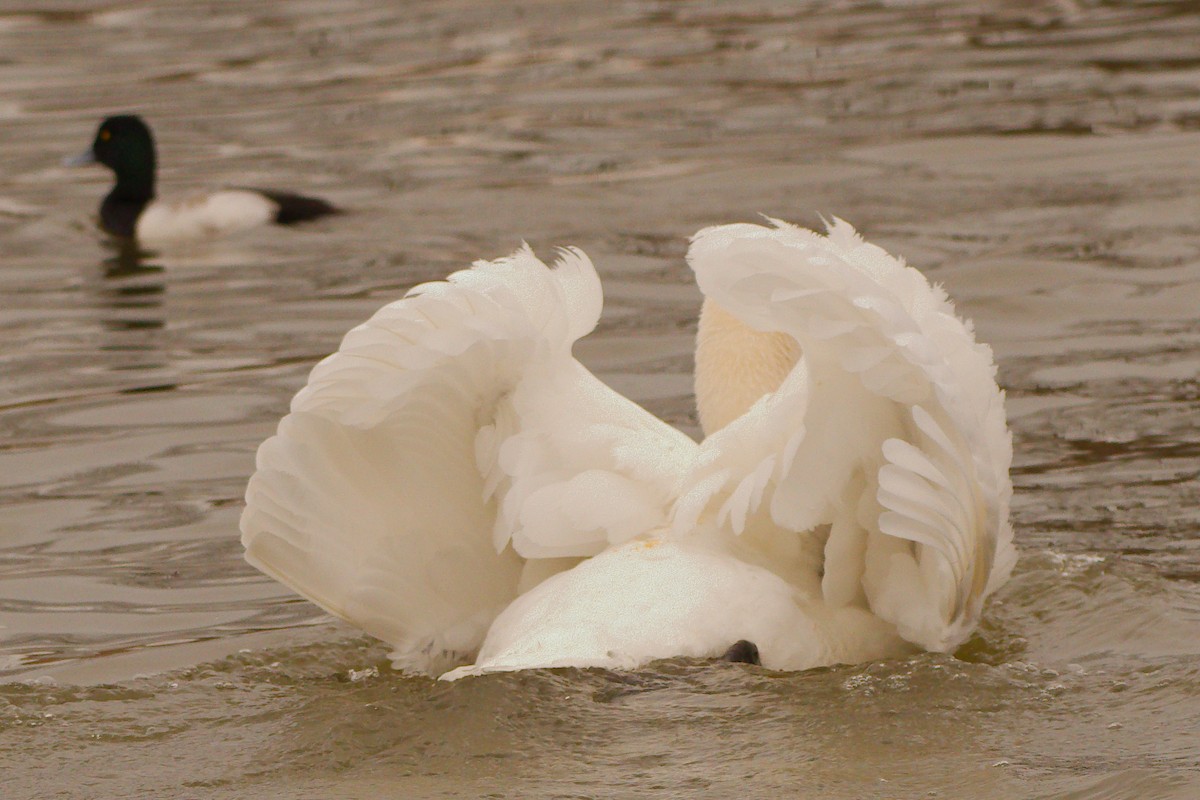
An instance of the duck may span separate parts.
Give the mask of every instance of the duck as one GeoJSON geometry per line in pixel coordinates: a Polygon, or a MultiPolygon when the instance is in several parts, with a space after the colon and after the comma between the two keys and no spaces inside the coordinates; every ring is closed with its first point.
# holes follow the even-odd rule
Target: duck
{"type": "Polygon", "coordinates": [[[150,243],[167,243],[196,241],[238,232],[272,223],[287,225],[338,213],[339,209],[326,200],[281,190],[238,188],[200,194],[169,203],[156,198],[156,148],[149,125],[138,115],[124,114],[107,117],[99,125],[90,148],[64,163],[69,167],[101,163],[115,173],[116,183],[100,204],[99,225],[108,234],[118,239],[150,243]]]}
{"type": "Polygon", "coordinates": [[[596,327],[603,307],[599,274],[582,250],[567,248],[548,267],[528,247],[417,286],[347,333],[336,352],[317,363],[273,435],[260,445],[239,524],[247,562],[334,615],[387,643],[395,669],[451,680],[494,672],[561,667],[633,670],[665,657],[724,658],[789,671],[955,650],[976,630],[986,599],[1005,583],[1017,559],[1010,519],[1012,444],[992,351],[955,310],[945,291],[835,217],[822,234],[769,218],[762,224],[738,223],[706,228],[692,238],[686,257],[704,297],[697,324],[694,381],[701,440],[695,440],[609,387],[572,355],[573,344],[596,327]]]}

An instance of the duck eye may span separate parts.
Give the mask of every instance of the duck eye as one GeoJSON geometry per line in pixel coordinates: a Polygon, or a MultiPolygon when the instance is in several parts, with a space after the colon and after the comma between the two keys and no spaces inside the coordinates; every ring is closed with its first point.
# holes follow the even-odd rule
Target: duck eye
{"type": "Polygon", "coordinates": [[[103,141],[108,141],[111,137],[111,132],[106,129],[99,132],[99,138],[103,141]]]}

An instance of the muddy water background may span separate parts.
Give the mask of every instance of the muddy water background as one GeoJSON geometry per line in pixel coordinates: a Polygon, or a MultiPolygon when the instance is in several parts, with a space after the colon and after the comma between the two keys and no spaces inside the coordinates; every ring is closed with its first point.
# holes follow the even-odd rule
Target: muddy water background
{"type": "Polygon", "coordinates": [[[8,2],[0,6],[0,773],[5,798],[751,797],[1192,798],[1200,795],[1200,432],[1200,57],[1200,12],[1193,3],[961,3],[671,3],[105,2],[8,2]],[[243,564],[235,526],[254,453],[315,361],[351,326],[414,283],[518,246],[581,245],[598,264],[609,300],[599,331],[579,348],[584,361],[632,397],[693,433],[689,346],[699,299],[682,261],[688,235],[706,224],[750,219],[760,211],[815,225],[818,213],[840,215],[944,284],[997,352],[1016,441],[1014,520],[1023,557],[1013,580],[990,607],[983,631],[957,654],[793,674],[671,661],[634,674],[566,670],[490,677],[445,686],[389,671],[382,646],[339,625],[243,564]],[[163,195],[224,183],[308,189],[353,210],[338,220],[138,259],[112,252],[90,225],[108,173],[61,169],[60,159],[85,147],[100,116],[128,109],[147,114],[158,130],[163,195]]]}

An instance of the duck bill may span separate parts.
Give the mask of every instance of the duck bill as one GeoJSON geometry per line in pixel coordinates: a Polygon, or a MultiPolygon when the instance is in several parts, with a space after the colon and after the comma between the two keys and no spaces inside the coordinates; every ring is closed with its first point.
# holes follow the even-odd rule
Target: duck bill
{"type": "Polygon", "coordinates": [[[62,161],[64,167],[77,167],[89,165],[97,163],[93,150],[89,149],[72,157],[66,158],[62,161]]]}

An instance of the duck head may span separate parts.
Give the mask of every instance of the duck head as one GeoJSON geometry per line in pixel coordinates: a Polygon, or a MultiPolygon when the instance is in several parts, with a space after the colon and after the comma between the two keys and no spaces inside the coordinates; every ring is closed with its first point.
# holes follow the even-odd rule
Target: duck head
{"type": "Polygon", "coordinates": [[[138,217],[155,198],[156,155],[152,134],[144,121],[136,115],[119,115],[106,118],[98,128],[91,147],[74,158],[65,161],[67,167],[98,163],[108,166],[115,174],[117,181],[101,204],[99,218],[100,226],[109,233],[120,238],[134,238],[138,217]]]}
{"type": "Polygon", "coordinates": [[[117,181],[114,193],[127,198],[149,199],[153,197],[156,165],[155,147],[150,129],[142,119],[135,115],[120,115],[106,118],[97,129],[91,148],[66,163],[71,166],[99,163],[108,167],[115,173],[117,181]]]}

